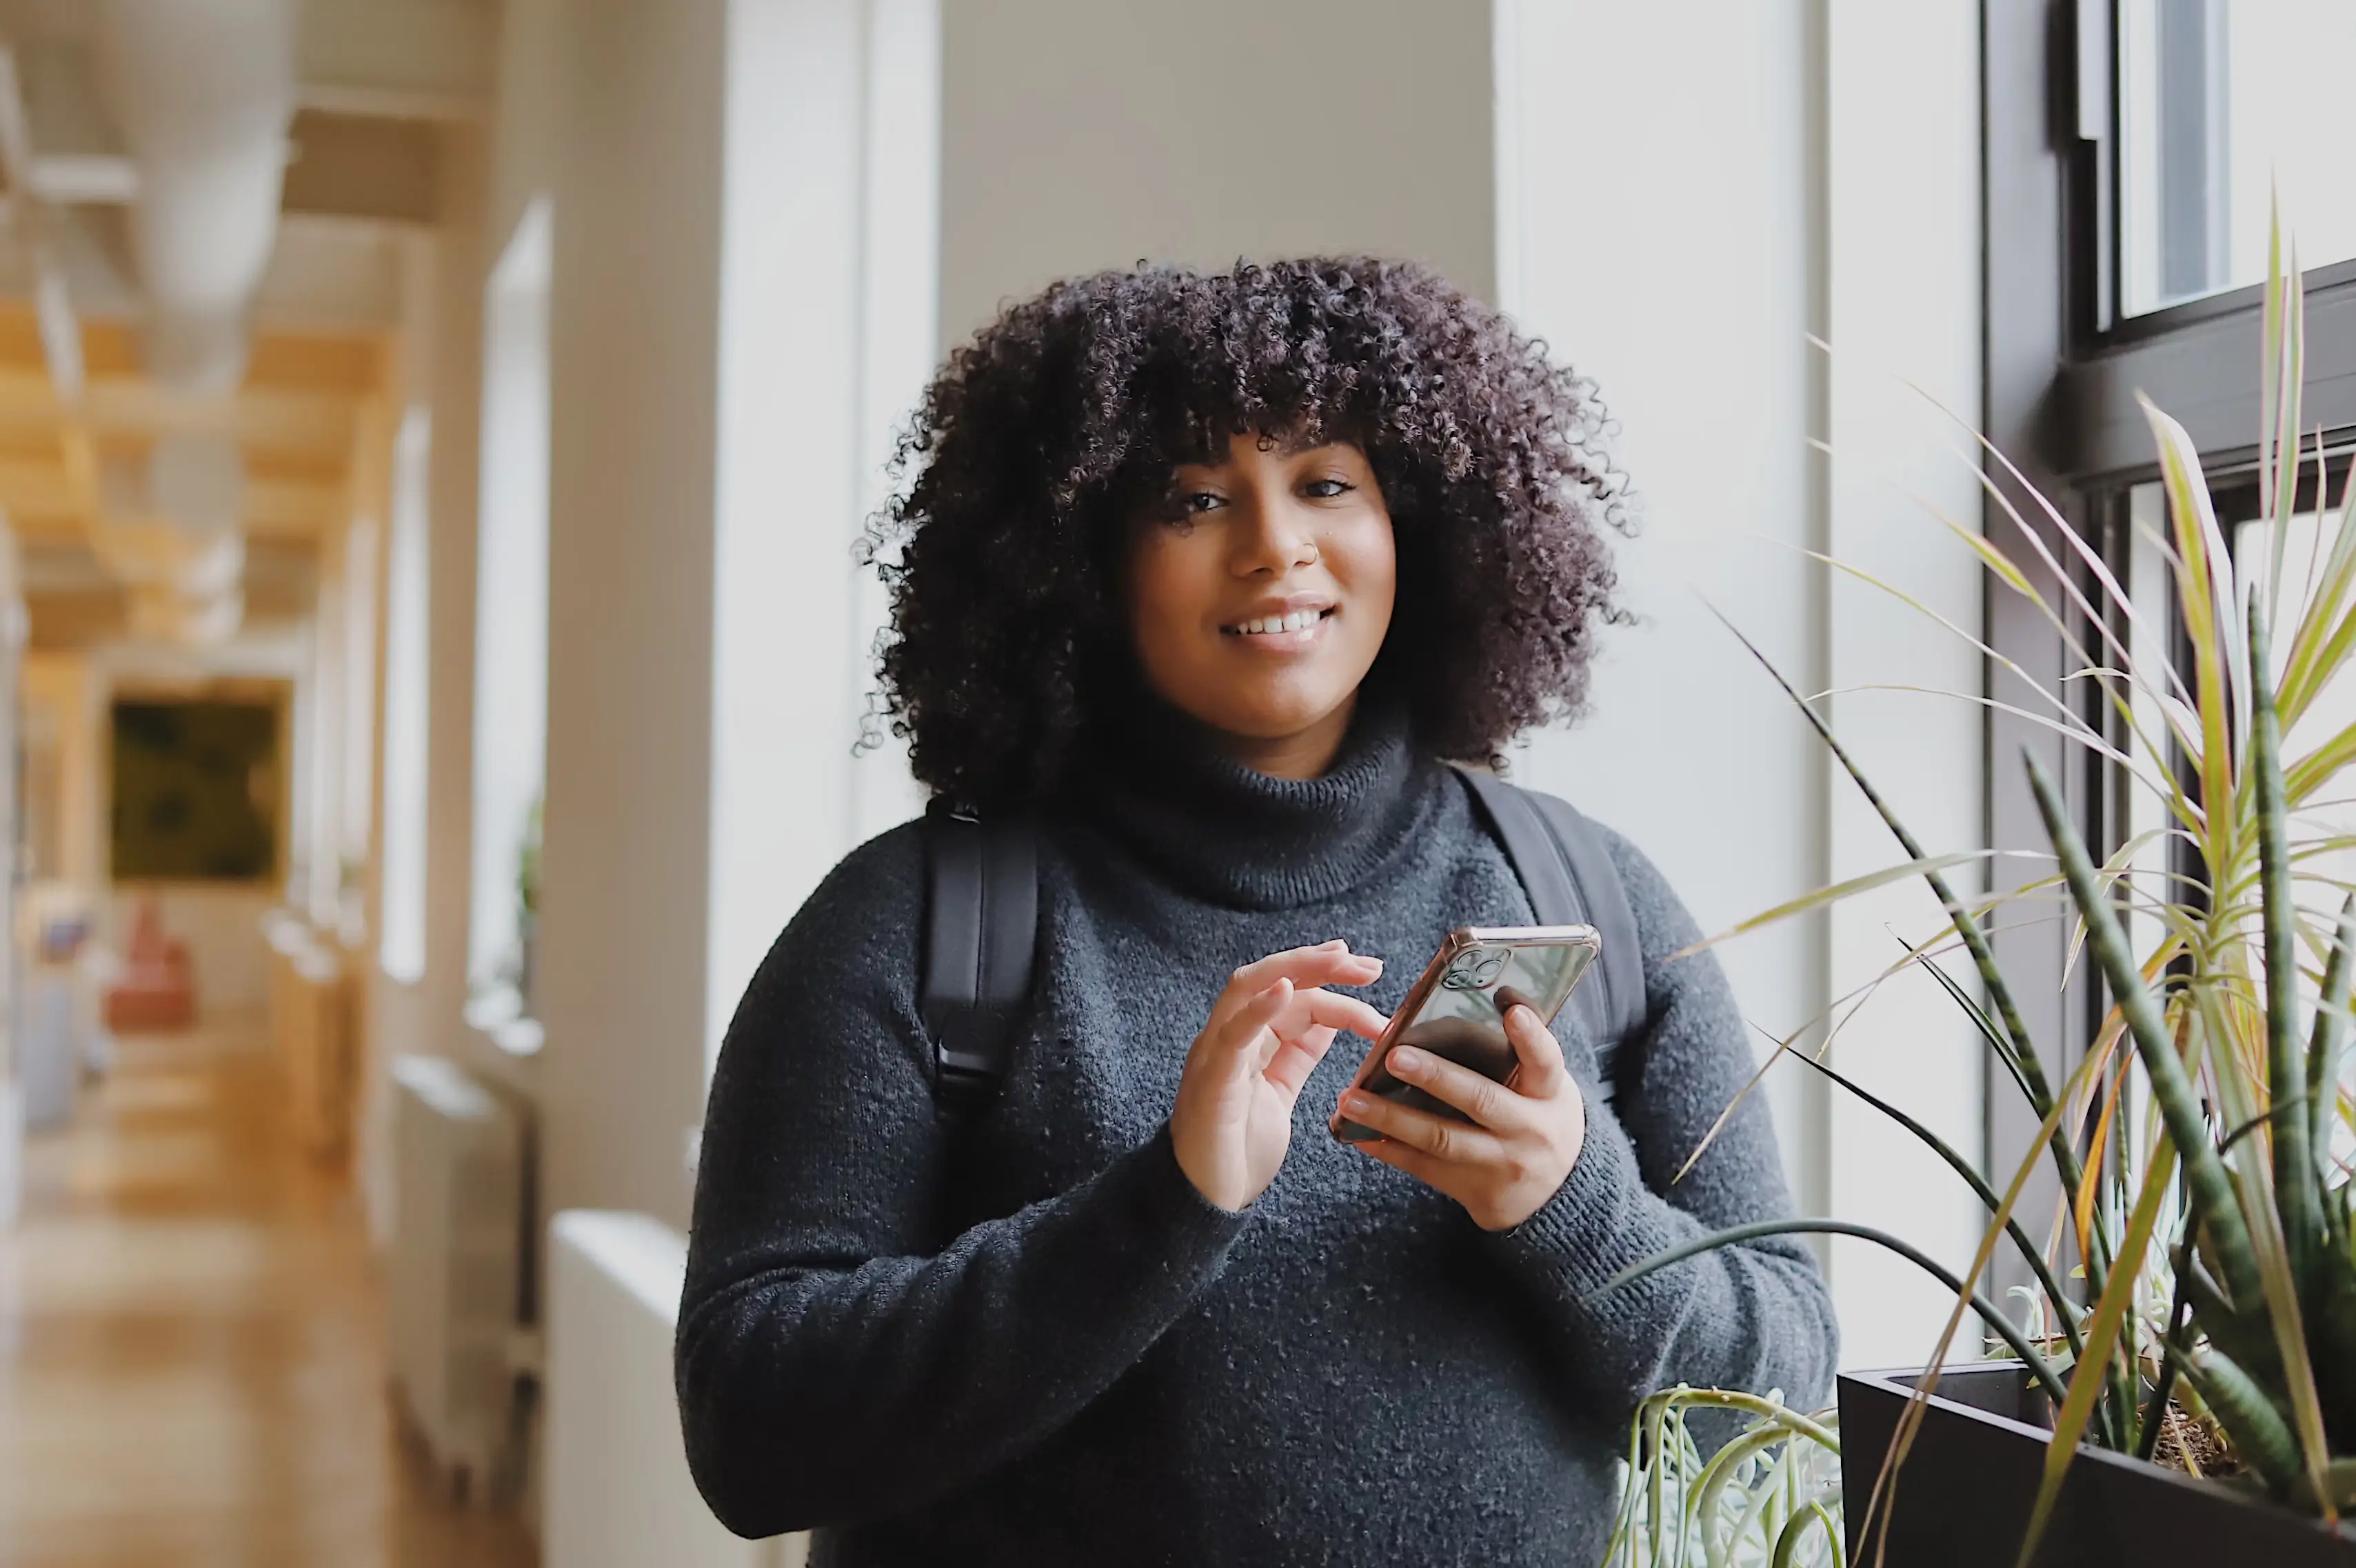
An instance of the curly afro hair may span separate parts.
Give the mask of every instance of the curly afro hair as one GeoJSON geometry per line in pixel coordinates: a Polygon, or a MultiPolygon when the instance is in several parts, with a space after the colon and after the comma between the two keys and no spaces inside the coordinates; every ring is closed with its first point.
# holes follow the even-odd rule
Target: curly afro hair
{"type": "Polygon", "coordinates": [[[886,579],[892,609],[872,716],[909,742],[914,773],[935,790],[973,806],[1020,807],[1053,795],[1094,723],[1134,703],[1141,687],[1122,611],[1122,574],[1133,529],[1160,508],[1178,464],[1221,460],[1230,435],[1351,441],[1366,455],[1393,521],[1400,587],[1392,624],[1367,684],[1404,699],[1417,744],[1440,758],[1490,762],[1522,731],[1580,711],[1597,623],[1617,618],[1605,527],[1626,525],[1623,478],[1601,451],[1609,425],[1591,383],[1548,361],[1543,346],[1421,267],[1387,260],[1312,258],[1207,273],[1154,265],[1064,282],[1005,313],[947,360],[901,441],[894,468],[915,481],[869,525],[864,553],[886,579]]]}

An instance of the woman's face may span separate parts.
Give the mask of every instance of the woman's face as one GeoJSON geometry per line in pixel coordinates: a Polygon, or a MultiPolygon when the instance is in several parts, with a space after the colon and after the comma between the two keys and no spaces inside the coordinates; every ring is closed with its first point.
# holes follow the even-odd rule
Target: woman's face
{"type": "Polygon", "coordinates": [[[1144,675],[1159,696],[1230,739],[1237,758],[1272,775],[1310,778],[1323,771],[1345,735],[1356,692],[1381,648],[1394,608],[1397,564],[1390,517],[1364,453],[1347,443],[1300,447],[1244,435],[1231,438],[1224,463],[1177,468],[1169,508],[1138,532],[1130,564],[1130,616],[1144,675]]]}

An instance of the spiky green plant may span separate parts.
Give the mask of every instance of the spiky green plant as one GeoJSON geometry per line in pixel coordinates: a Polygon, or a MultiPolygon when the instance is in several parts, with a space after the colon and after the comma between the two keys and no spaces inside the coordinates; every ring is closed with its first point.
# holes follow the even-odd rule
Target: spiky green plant
{"type": "MultiPolygon", "coordinates": [[[[1912,874],[1926,879],[1947,917],[1938,938],[1904,954],[1944,984],[2041,1125],[2034,1150],[1998,1192],[1965,1158],[1894,1107],[1869,1097],[1966,1179],[1992,1219],[1968,1273],[1945,1278],[1958,1304],[1932,1358],[1927,1393],[1968,1309],[2017,1355],[2052,1400],[2054,1435],[2020,1560],[2031,1558],[2082,1441],[2150,1458],[2167,1424],[2187,1419],[2211,1429],[2273,1497],[2332,1521],[2356,1499],[2356,1193],[2332,1147],[2355,1126],[2340,1074],[2356,937],[2356,887],[2332,875],[2328,857],[2356,843],[2332,818],[2329,787],[2356,757],[2356,724],[2286,749],[2289,737],[2356,653],[2356,497],[2345,491],[2304,564],[2288,557],[2301,470],[2302,291],[2276,233],[2265,303],[2261,510],[2271,540],[2263,560],[2239,561],[2217,519],[2191,439],[2178,423],[2147,402],[2169,515],[2163,548],[2190,661],[2180,669],[2143,650],[2165,644],[2101,554],[1991,446],[1987,492],[2019,521],[2009,496],[2023,493],[2058,542],[2059,559],[2023,521],[2031,563],[1950,521],[1999,584],[2038,606],[2115,723],[2112,736],[2050,690],[2043,723],[2119,768],[2158,800],[2165,823],[2099,857],[2085,844],[2051,775],[2033,754],[2027,764],[2060,874],[1968,903],[1944,876],[1958,856],[1931,857],[1865,777],[1813,704],[1783,686],[1899,840],[1904,863],[1771,911],[1741,930],[1912,874]],[[2049,898],[2063,888],[2112,1004],[2089,1052],[2065,1082],[2056,1082],[1987,940],[1987,914],[2006,899],[2049,898]],[[2062,1181],[2084,1289],[2065,1289],[2062,1262],[2034,1244],[2013,1218],[2032,1173],[2048,1162],[2062,1181]],[[2009,1244],[2029,1263],[2032,1323],[2017,1323],[1975,1289],[1998,1250],[2009,1244]],[[1984,1007],[1933,961],[1959,947],[1979,980],[1984,1007]],[[2158,846],[2193,870],[2156,879],[2136,866],[2158,846]],[[2131,944],[2126,909],[2159,933],[2146,951],[2131,944]]],[[[1768,1230],[1840,1231],[1929,1262],[1894,1235],[1820,1219],[1741,1228],[1649,1260],[1625,1278],[1768,1230]]],[[[1924,1408],[1917,1402],[1901,1425],[1891,1461],[1901,1462],[1924,1408]]],[[[1895,1471],[1887,1466],[1866,1514],[1883,1505],[1895,1471]]]]}
{"type": "Polygon", "coordinates": [[[1777,1397],[1680,1386],[1655,1393],[1641,1403],[1631,1424],[1629,1453],[1605,1568],[1843,1568],[1837,1420],[1830,1412],[1808,1416],[1786,1408],[1777,1397]],[[1740,1430],[1707,1455],[1688,1428],[1688,1415],[1695,1412],[1730,1412],[1741,1419],[1740,1430]]]}

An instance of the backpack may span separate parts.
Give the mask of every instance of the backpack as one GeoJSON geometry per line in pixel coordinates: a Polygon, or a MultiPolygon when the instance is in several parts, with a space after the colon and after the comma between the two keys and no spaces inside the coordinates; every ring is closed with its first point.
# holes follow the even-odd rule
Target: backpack
{"type": "MultiPolygon", "coordinates": [[[[936,798],[924,819],[926,909],[918,996],[922,1019],[934,1046],[936,1102],[949,1114],[976,1109],[993,1096],[1011,1070],[1015,1020],[1031,992],[1037,933],[1036,827],[1027,817],[989,819],[936,798]]],[[[1458,768],[1478,816],[1502,848],[1542,925],[1589,924],[1601,938],[1598,961],[1568,1005],[1584,1010],[1594,1040],[1604,1101],[1609,1105],[1630,1064],[1625,1047],[1646,1022],[1647,1004],[1636,927],[1625,893],[1596,827],[1562,800],[1516,787],[1488,774],[1458,768]]]]}

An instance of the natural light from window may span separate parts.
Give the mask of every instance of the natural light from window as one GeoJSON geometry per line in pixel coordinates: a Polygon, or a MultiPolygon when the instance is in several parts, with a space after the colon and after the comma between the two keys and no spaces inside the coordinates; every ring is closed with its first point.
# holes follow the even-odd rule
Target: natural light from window
{"type": "Polygon", "coordinates": [[[549,359],[548,334],[552,212],[546,198],[530,203],[487,285],[479,516],[469,976],[479,1003],[469,1016],[495,1030],[530,1013],[531,929],[525,888],[536,871],[537,819],[545,770],[548,613],[549,359]]]}
{"type": "MultiPolygon", "coordinates": [[[[2295,832],[2298,836],[2338,841],[2336,845],[2297,864],[2295,897],[2317,929],[2332,929],[2347,887],[2356,886],[2356,769],[2344,769],[2317,790],[2295,832]]],[[[2288,630],[2304,616],[2316,570],[2333,536],[2327,518],[2309,513],[2293,517],[2284,543],[2281,600],[2273,623],[2285,630],[2271,649],[2277,672],[2289,650],[2288,630]]],[[[2356,724],[2356,682],[2344,673],[2321,690],[2284,738],[2282,756],[2286,765],[2309,754],[2330,736],[2356,724]]],[[[2233,535],[2237,571],[2244,580],[2263,580],[2270,564],[2272,527],[2265,522],[2244,523],[2233,535]]],[[[2305,1010],[2310,1018],[2318,988],[2310,982],[2302,987],[2308,993],[2305,1010]]]]}
{"type": "Polygon", "coordinates": [[[423,979],[425,961],[425,883],[428,725],[428,475],[431,440],[430,417],[423,408],[412,408],[402,423],[395,444],[388,549],[380,963],[388,977],[412,984],[423,979]]]}
{"type": "Polygon", "coordinates": [[[2356,6],[2346,0],[2126,0],[2118,8],[2120,252],[2123,312],[2130,316],[2264,281],[2272,194],[2279,188],[2286,228],[2296,239],[2302,269],[2356,258],[2356,184],[2348,177],[2346,91],[2350,61],[2356,59],[2356,6]]]}

